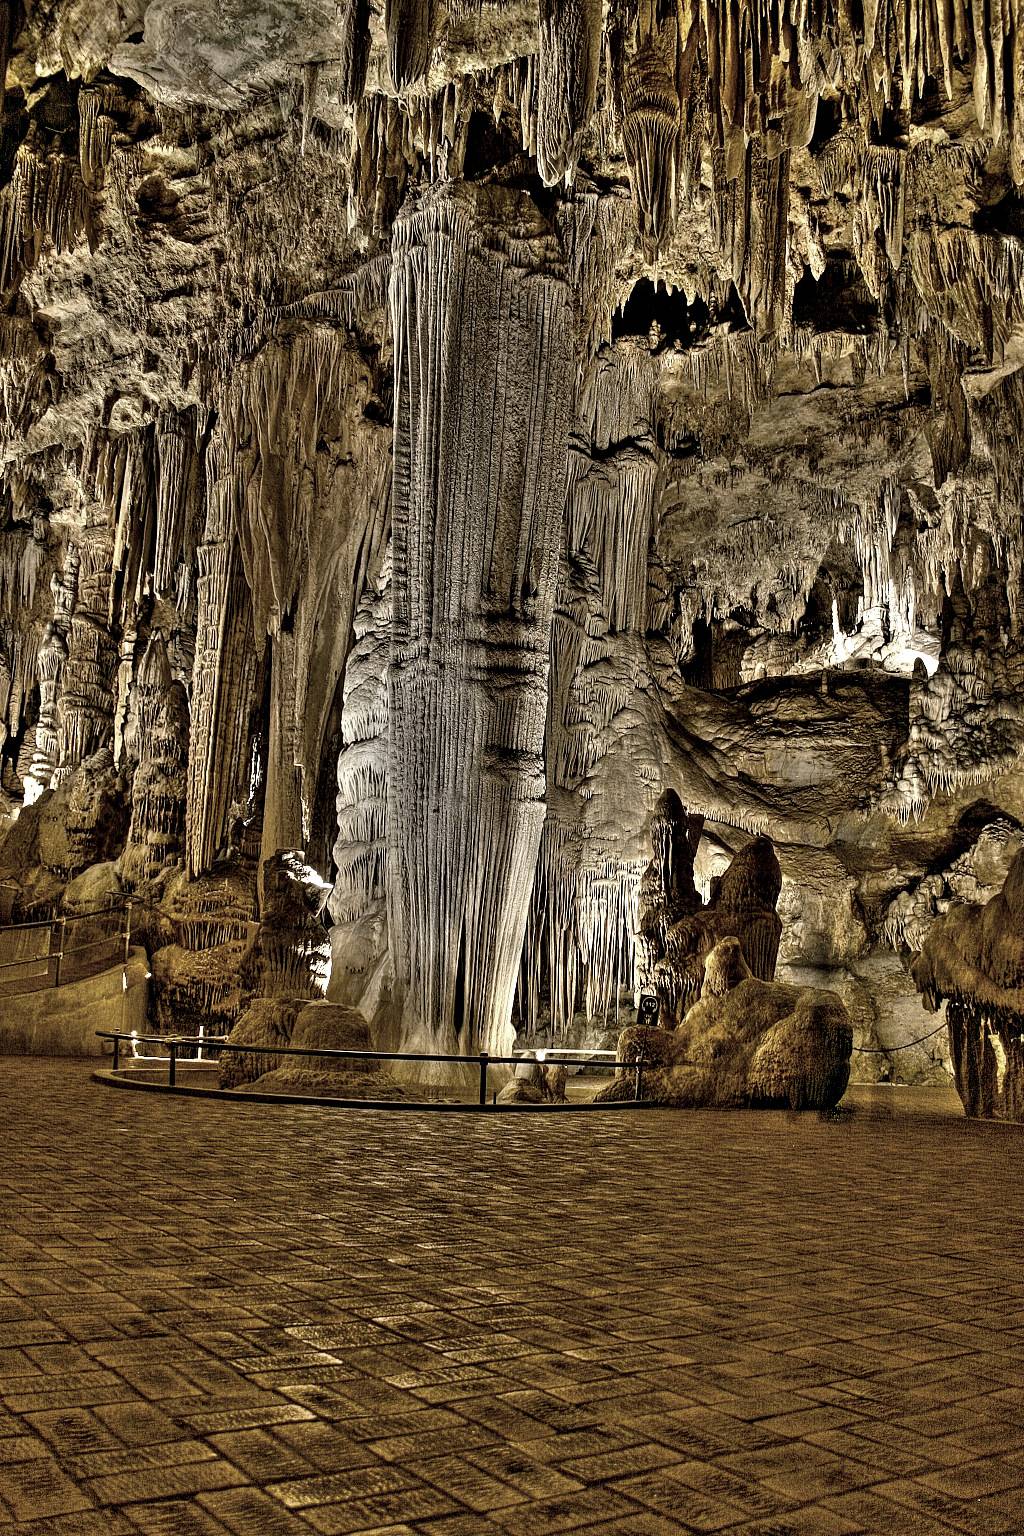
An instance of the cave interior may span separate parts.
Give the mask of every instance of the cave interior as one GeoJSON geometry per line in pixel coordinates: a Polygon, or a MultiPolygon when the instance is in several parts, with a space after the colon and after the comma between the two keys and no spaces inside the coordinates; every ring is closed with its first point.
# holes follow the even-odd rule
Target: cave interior
{"type": "Polygon", "coordinates": [[[18,924],[98,924],[104,910],[131,911],[122,989],[140,1029],[467,1055],[524,1048],[612,1049],[651,990],[681,1025],[700,998],[707,952],[744,935],[745,985],[830,993],[852,1032],[855,1077],[912,1084],[956,1081],[969,1114],[1024,1115],[1024,635],[1024,15],[1017,0],[990,7],[935,0],[449,0],[13,0],[0,17],[5,88],[0,146],[0,924],[16,961],[18,924]],[[753,941],[726,914],[752,909],[728,892],[773,851],[779,873],[753,941]]]}

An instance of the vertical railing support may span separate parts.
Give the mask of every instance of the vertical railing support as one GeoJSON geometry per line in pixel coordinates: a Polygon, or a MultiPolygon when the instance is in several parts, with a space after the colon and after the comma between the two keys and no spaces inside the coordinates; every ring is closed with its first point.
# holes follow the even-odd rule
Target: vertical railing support
{"type": "MultiPolygon", "coordinates": [[[[66,937],[66,919],[62,914],[56,925],[57,946],[54,979],[54,987],[60,986],[61,969],[66,937]]],[[[51,927],[51,940],[54,931],[51,927]]]]}
{"type": "Polygon", "coordinates": [[[636,1059],[635,1098],[635,1102],[641,1101],[644,1058],[644,1053],[642,1047],[636,1059]]]}
{"type": "Polygon", "coordinates": [[[489,1058],[487,1051],[480,1052],[479,1063],[479,1107],[486,1107],[487,1095],[487,1079],[489,1058]]]}
{"type": "Polygon", "coordinates": [[[127,969],[130,957],[131,935],[132,905],[132,900],[130,899],[126,902],[125,913],[124,944],[123,962],[127,969]]]}
{"type": "Polygon", "coordinates": [[[120,1042],[119,1038],[115,1035],[113,1043],[112,1070],[116,1073],[119,1068],[119,1064],[120,1042]]]}
{"type": "Polygon", "coordinates": [[[177,1041],[171,1040],[169,1044],[168,1079],[168,1085],[172,1087],[175,1086],[176,1080],[177,1051],[177,1041]]]}

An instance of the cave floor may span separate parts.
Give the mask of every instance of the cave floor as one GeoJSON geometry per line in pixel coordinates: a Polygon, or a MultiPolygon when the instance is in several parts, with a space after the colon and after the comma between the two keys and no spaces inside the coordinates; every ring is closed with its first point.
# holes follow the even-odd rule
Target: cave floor
{"type": "Polygon", "coordinates": [[[0,1067],[0,1526],[40,1536],[180,1536],[384,1532],[391,1536],[549,1536],[582,1528],[599,1536],[728,1531],[734,1536],[840,1536],[844,1533],[1020,1533],[1024,1474],[1024,1247],[1020,1186],[1024,1130],[957,1119],[942,1102],[901,1109],[899,1092],[858,1094],[848,1116],[682,1113],[478,1117],[249,1105],[112,1091],[91,1082],[87,1063],[5,1058],[0,1067]]]}

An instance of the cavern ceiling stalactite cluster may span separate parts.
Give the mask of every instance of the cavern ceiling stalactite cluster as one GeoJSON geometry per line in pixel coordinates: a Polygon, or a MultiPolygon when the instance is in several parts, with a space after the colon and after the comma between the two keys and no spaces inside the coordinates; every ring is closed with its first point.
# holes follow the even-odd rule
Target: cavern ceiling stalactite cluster
{"type": "Polygon", "coordinates": [[[589,1036],[630,1007],[649,819],[666,785],[706,824],[695,873],[704,890],[756,833],[774,838],[782,871],[780,959],[795,979],[830,969],[862,1033],[885,1043],[924,1017],[896,952],[919,948],[968,875],[979,902],[999,891],[1024,818],[1021,603],[1024,562],[1024,17],[1019,0],[972,6],[957,0],[660,0],[372,0],[115,0],[25,0],[5,7],[6,86],[0,147],[0,743],[4,826],[0,863],[7,921],[126,891],[138,896],[153,968],[153,1017],[236,1019],[261,988],[251,954],[271,861],[288,850],[332,889],[332,999],[363,1012],[381,1044],[506,1049],[516,1031],[589,1036]]]}

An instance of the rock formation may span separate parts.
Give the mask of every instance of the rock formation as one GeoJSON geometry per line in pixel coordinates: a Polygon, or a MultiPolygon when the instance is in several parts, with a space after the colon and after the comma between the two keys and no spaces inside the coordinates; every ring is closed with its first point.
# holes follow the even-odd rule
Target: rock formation
{"type": "MultiPolygon", "coordinates": [[[[304,860],[303,851],[278,851],[264,862],[260,871],[260,917],[237,968],[241,1010],[227,1039],[233,1045],[274,1046],[291,1044],[296,1022],[308,999],[322,999],[329,971],[330,941],[321,917],[332,890],[304,860]]],[[[277,1057],[226,1050],[221,1055],[221,1087],[232,1087],[257,1078],[280,1065],[277,1057]]]]}
{"type": "MultiPolygon", "coordinates": [[[[249,1064],[247,1075],[230,1078],[222,1071],[222,1086],[238,1086],[259,1092],[327,1098],[374,1100],[394,1100],[403,1098],[405,1092],[387,1069],[389,1064],[372,1059],[336,1058],[290,1054],[283,1056],[241,1056],[234,1059],[249,1064]]],[[[305,1050],[369,1051],[373,1048],[367,1021],[356,1010],[325,1001],[314,1001],[299,1007],[285,1041],[296,1053],[305,1050]]],[[[234,1035],[241,1038],[246,1025],[243,1019],[234,1035]]],[[[231,1059],[227,1052],[222,1059],[227,1069],[231,1059]]]]}
{"type": "Polygon", "coordinates": [[[503,1104],[523,1104],[564,1103],[566,1099],[567,1070],[565,1066],[557,1063],[548,1065],[538,1058],[524,1058],[521,1064],[515,1067],[513,1076],[496,1095],[496,1102],[503,1104]]]}
{"type": "Polygon", "coordinates": [[[1024,852],[1016,853],[1001,890],[983,905],[957,903],[932,924],[913,968],[914,980],[932,1012],[945,1000],[955,1080],[965,1111],[971,1116],[1024,1121],[1024,852]]]}
{"type": "MultiPolygon", "coordinates": [[[[617,1059],[628,1064],[640,1059],[639,1096],[646,1101],[678,1107],[832,1109],[842,1097],[849,1079],[853,1031],[848,1013],[837,994],[758,980],[746,964],[738,938],[722,938],[706,956],[704,980],[700,995],[674,1030],[637,1026],[622,1032],[617,1059]]],[[[627,1066],[597,1097],[603,1101],[634,1098],[637,1094],[637,1069],[627,1066]]]]}
{"type": "Polygon", "coordinates": [[[758,835],[735,855],[722,874],[711,877],[708,903],[702,903],[694,882],[694,864],[698,855],[704,818],[688,814],[674,791],[668,789],[658,800],[650,827],[655,856],[641,880],[639,900],[638,979],[641,989],[656,994],[663,1024],[681,1021],[709,984],[704,961],[725,938],[735,939],[744,964],[749,963],[749,973],[767,982],[774,978],[783,924],[776,911],[783,878],[770,838],[758,835]]]}
{"type": "Polygon", "coordinates": [[[983,826],[1023,822],[1024,603],[1024,23],[1018,2],[663,6],[564,0],[446,6],[410,0],[279,0],[263,8],[210,0],[50,0],[4,8],[0,45],[0,915],[49,917],[94,864],[114,897],[129,895],[153,966],[153,1026],[232,1028],[250,1001],[303,997],[264,992],[252,948],[275,908],[259,872],[298,848],[330,896],[331,1001],[363,1016],[376,1043],[462,1053],[614,1038],[649,984],[674,1020],[695,1000],[709,948],[738,933],[755,979],[838,986],[890,1074],[927,1022],[906,970],[983,826]],[[653,888],[647,836],[666,784],[688,809],[653,888]]]}

